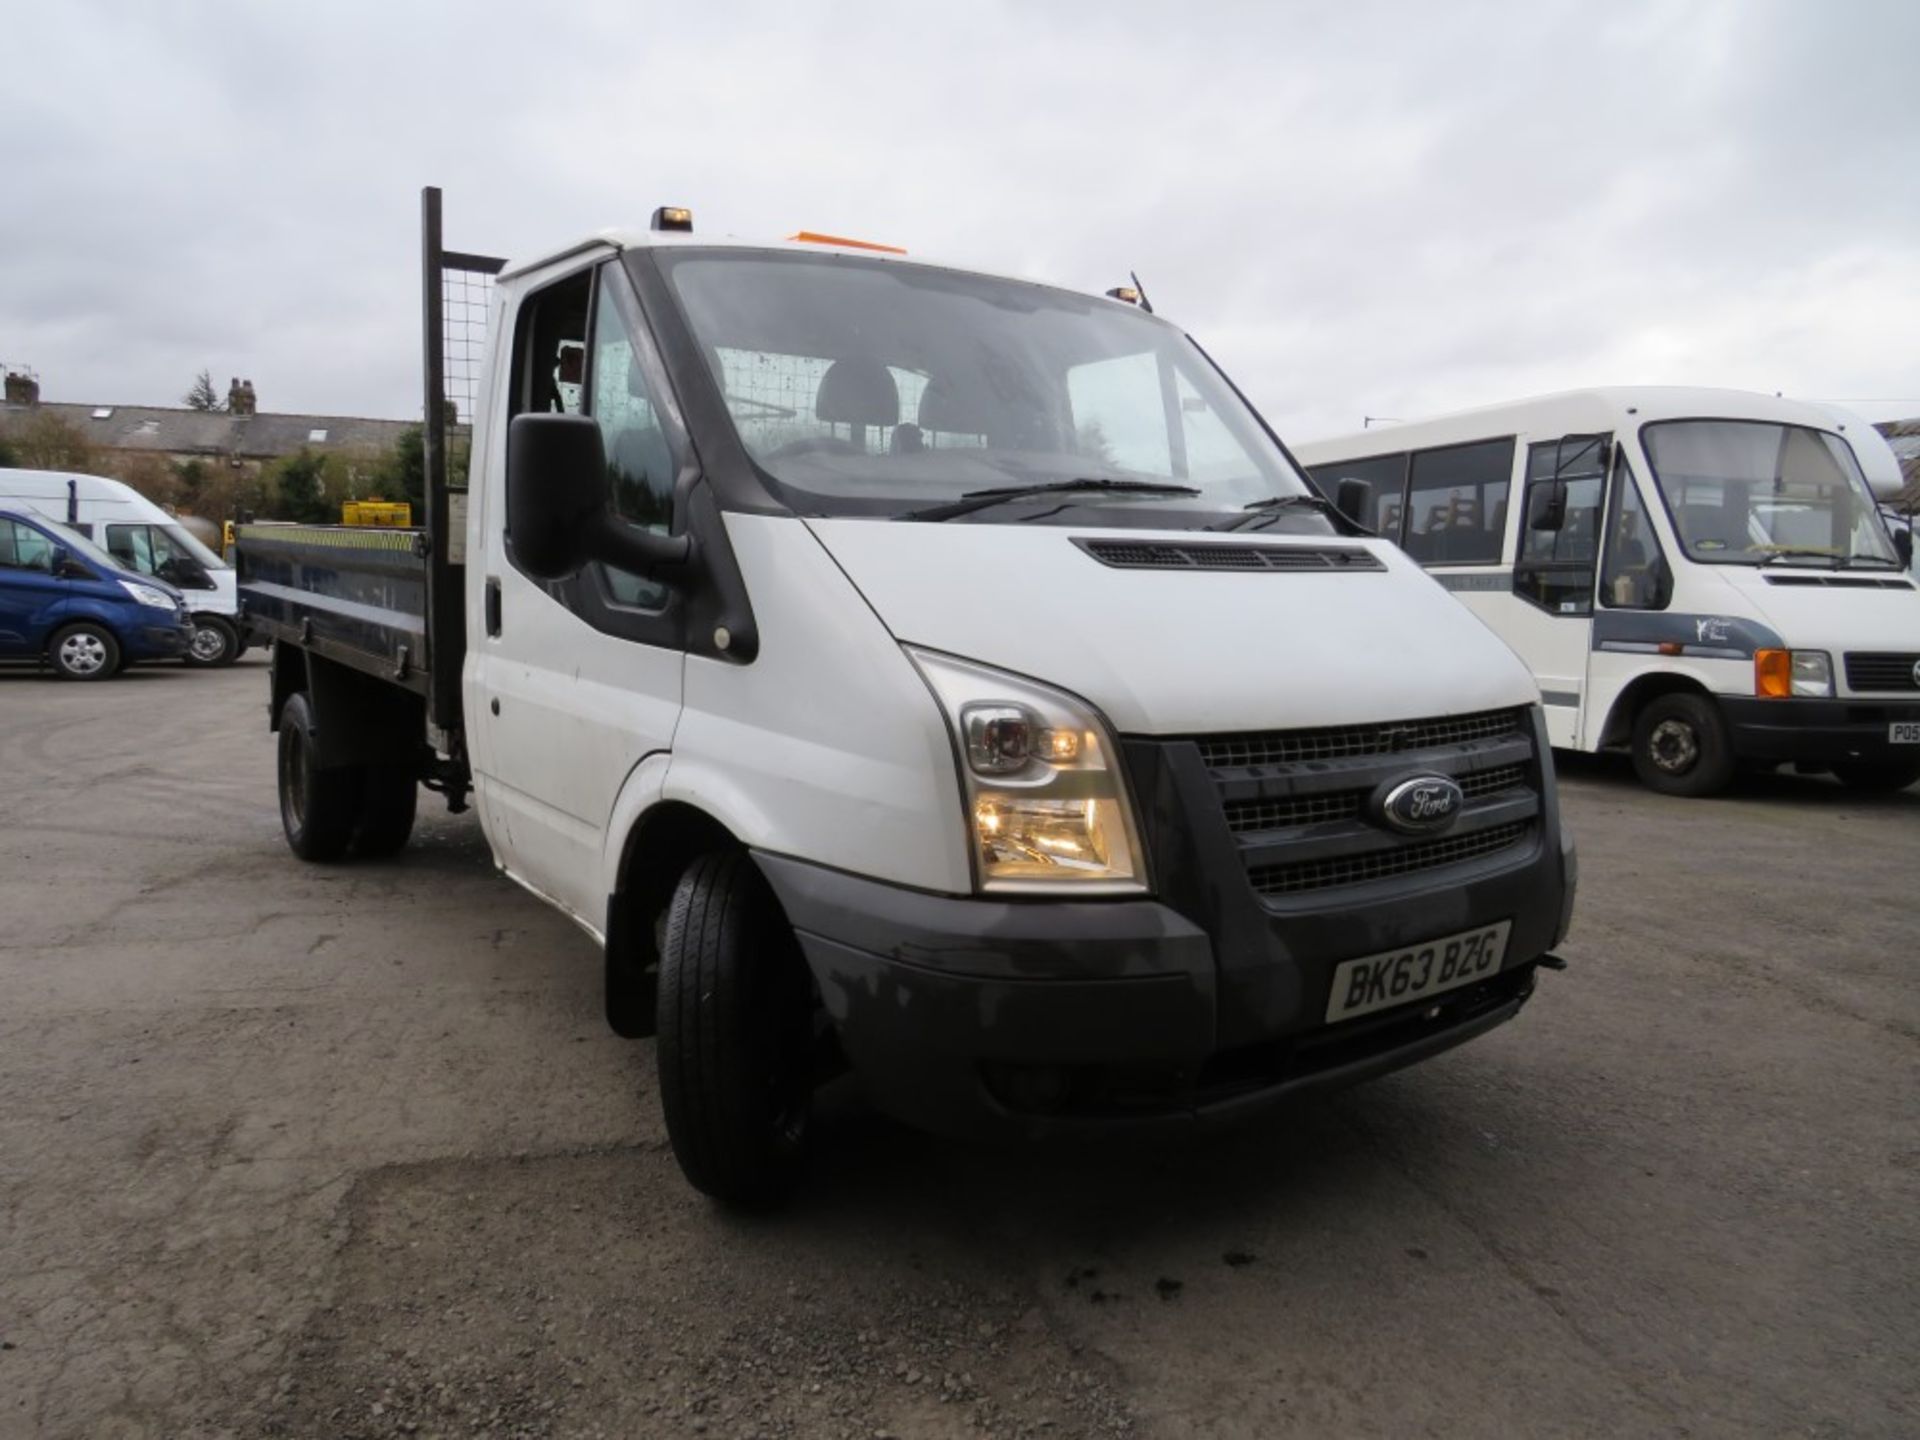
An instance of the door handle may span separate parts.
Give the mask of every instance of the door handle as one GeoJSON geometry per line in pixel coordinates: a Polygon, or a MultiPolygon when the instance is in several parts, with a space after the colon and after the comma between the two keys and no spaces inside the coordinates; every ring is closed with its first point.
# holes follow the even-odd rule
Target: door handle
{"type": "Polygon", "coordinates": [[[502,598],[500,582],[496,577],[488,577],[485,584],[485,618],[486,632],[489,637],[496,638],[502,634],[502,598]]]}

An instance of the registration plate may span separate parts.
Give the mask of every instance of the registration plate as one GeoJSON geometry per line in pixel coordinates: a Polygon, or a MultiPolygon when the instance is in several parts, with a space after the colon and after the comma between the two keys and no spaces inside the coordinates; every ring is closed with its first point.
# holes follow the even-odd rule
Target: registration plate
{"type": "Polygon", "coordinates": [[[1891,722],[1889,730],[1889,742],[1893,744],[1920,744],[1920,722],[1891,722]]]}
{"type": "Polygon", "coordinates": [[[1486,978],[1501,969],[1512,921],[1502,922],[1393,950],[1342,962],[1335,971],[1326,1017],[1327,1022],[1348,1019],[1443,992],[1486,978]]]}

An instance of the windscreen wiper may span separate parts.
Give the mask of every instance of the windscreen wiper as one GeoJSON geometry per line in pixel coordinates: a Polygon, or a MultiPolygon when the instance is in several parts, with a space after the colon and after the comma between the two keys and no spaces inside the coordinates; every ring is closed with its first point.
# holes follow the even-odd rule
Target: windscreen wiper
{"type": "Polygon", "coordinates": [[[1206,528],[1217,531],[1232,531],[1248,527],[1256,521],[1264,522],[1258,528],[1263,528],[1286,511],[1294,509],[1312,509],[1327,515],[1341,525],[1353,526],[1354,522],[1330,502],[1320,495],[1303,493],[1272,496],[1248,503],[1242,510],[1249,512],[1224,523],[1206,528]]]}
{"type": "Polygon", "coordinates": [[[957,500],[900,514],[896,520],[941,521],[1016,499],[1068,493],[1101,493],[1159,495],[1200,495],[1199,488],[1177,484],[1134,481],[1099,477],[1080,477],[1061,481],[992,488],[968,492],[957,500]]]}
{"type": "Polygon", "coordinates": [[[1771,551],[1761,563],[1763,567],[1779,564],[1807,563],[1806,557],[1826,562],[1830,568],[1840,569],[1841,558],[1830,551],[1807,549],[1781,548],[1771,551]]]}
{"type": "Polygon", "coordinates": [[[1884,556],[1860,553],[1847,555],[1842,563],[1847,568],[1854,568],[1862,566],[1872,566],[1893,569],[1903,568],[1897,559],[1890,559],[1884,556]]]}

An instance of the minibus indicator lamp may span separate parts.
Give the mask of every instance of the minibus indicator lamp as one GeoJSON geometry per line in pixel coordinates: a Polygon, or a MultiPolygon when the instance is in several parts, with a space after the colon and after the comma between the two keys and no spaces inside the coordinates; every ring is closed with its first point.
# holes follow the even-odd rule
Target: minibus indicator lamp
{"type": "Polygon", "coordinates": [[[689,208],[674,206],[659,206],[652,214],[650,229],[656,232],[672,232],[691,233],[693,229],[692,213],[689,208]]]}

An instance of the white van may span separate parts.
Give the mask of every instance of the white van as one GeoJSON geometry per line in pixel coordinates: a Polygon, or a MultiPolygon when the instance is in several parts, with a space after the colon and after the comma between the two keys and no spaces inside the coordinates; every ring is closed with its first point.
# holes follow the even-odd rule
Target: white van
{"type": "Polygon", "coordinates": [[[407,843],[420,783],[478,811],[497,864],[604,946],[607,1019],[621,1035],[657,1034],[661,1101],[674,1151],[695,1186],[731,1200],[766,1198],[796,1178],[813,1086],[849,1065],[874,1101],[906,1120],[959,1133],[1043,1135],[1220,1121],[1434,1055],[1513,1016],[1566,930],[1576,882],[1533,682],[1513,655],[1394,548],[1330,512],[1256,414],[1182,330],[1137,305],[831,243],[747,244],[692,236],[684,212],[658,211],[655,230],[607,235],[516,265],[440,251],[434,191],[424,198],[427,530],[241,526],[237,554],[248,611],[270,635],[282,826],[301,859],[370,861],[407,843]],[[498,273],[467,488],[448,479],[439,311],[444,265],[498,273]]]}
{"type": "Polygon", "coordinates": [[[0,501],[27,508],[80,531],[130,570],[159,577],[177,587],[188,599],[194,623],[194,639],[185,658],[190,665],[211,667],[231,664],[251,640],[251,631],[238,613],[234,571],[226,561],[187,531],[176,518],[123,482],[93,475],[19,469],[0,469],[0,501]]]}
{"type": "Polygon", "coordinates": [[[1877,431],[1822,407],[1737,391],[1649,387],[1570,392],[1329,439],[1296,448],[1321,490],[1423,564],[1522,656],[1540,684],[1553,745],[1586,752],[1627,746],[1643,781],[1667,794],[1704,795],[1723,789],[1741,765],[1829,770],[1856,788],[1891,791],[1920,780],[1920,596],[1880,515],[1866,474],[1899,476],[1877,431]]]}

